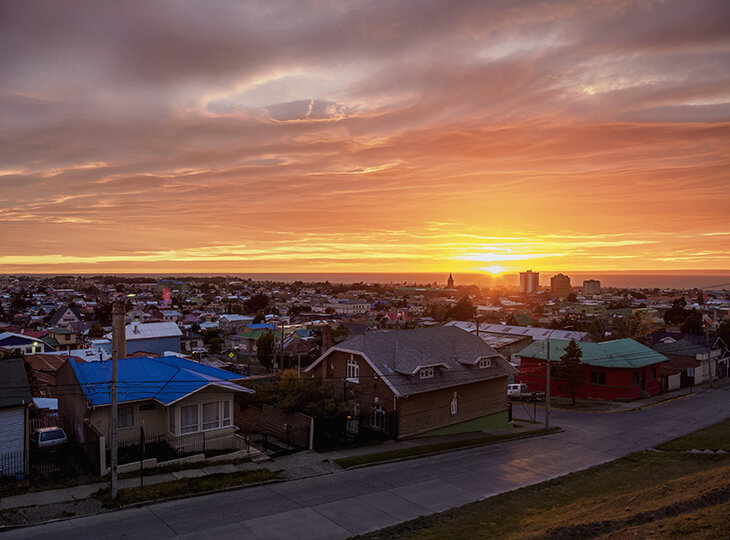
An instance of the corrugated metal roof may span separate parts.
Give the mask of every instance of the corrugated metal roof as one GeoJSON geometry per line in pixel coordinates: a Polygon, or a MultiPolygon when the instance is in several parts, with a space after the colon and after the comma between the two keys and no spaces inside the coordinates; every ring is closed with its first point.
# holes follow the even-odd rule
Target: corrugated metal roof
{"type": "MultiPolygon", "coordinates": [[[[201,364],[178,357],[169,356],[160,358],[142,357],[131,357],[118,360],[117,371],[119,403],[149,399],[155,399],[166,406],[209,385],[227,388],[234,391],[253,392],[230,381],[245,378],[240,375],[201,364]]],[[[94,406],[111,404],[110,382],[112,377],[112,362],[75,363],[72,359],[70,363],[87,400],[94,406]]]]}
{"type": "Polygon", "coordinates": [[[159,322],[155,323],[134,323],[126,326],[126,340],[146,339],[181,336],[182,332],[176,323],[172,322],[159,322]]]}
{"type": "MultiPolygon", "coordinates": [[[[630,338],[616,340],[597,343],[583,342],[576,342],[583,354],[581,361],[589,365],[613,368],[620,368],[627,369],[644,367],[668,360],[665,356],[630,338]]],[[[540,342],[534,342],[517,354],[523,358],[529,358],[546,359],[547,350],[544,341],[540,342]]],[[[549,339],[550,347],[550,360],[557,362],[564,353],[569,340],[549,339]]]]}

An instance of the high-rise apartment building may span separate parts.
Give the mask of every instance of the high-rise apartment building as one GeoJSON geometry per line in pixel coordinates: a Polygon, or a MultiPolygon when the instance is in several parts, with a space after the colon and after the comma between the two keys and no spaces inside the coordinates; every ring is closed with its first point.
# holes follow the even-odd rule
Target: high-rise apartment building
{"type": "Polygon", "coordinates": [[[559,273],[551,278],[551,296],[561,298],[566,298],[572,291],[569,276],[559,273]]]}
{"type": "Polygon", "coordinates": [[[583,296],[592,296],[600,294],[601,285],[600,281],[591,279],[583,281],[583,296]]]}
{"type": "Polygon", "coordinates": [[[529,270],[525,272],[520,272],[520,279],[519,283],[520,289],[520,293],[525,294],[535,293],[539,291],[539,272],[533,272],[529,270]]]}

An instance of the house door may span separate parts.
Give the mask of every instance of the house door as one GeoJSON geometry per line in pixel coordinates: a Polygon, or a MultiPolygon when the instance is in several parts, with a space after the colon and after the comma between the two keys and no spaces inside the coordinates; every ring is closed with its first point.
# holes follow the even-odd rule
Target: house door
{"type": "Polygon", "coordinates": [[[641,373],[641,385],[642,391],[646,391],[646,373],[647,372],[643,371],[641,373]]]}
{"type": "Polygon", "coordinates": [[[348,417],[346,427],[347,434],[352,435],[357,435],[359,432],[359,408],[357,403],[354,403],[351,414],[348,417]]]}

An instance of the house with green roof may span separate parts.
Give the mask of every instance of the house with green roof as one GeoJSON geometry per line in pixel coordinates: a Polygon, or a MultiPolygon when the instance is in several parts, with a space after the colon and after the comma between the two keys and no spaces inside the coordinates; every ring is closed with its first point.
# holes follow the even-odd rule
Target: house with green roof
{"type": "MultiPolygon", "coordinates": [[[[585,366],[583,372],[583,382],[578,389],[576,397],[584,399],[596,399],[618,401],[628,401],[661,393],[661,364],[667,361],[667,357],[632,339],[627,338],[597,343],[585,342],[576,342],[582,353],[581,360],[585,366]]],[[[519,382],[526,383],[530,391],[546,391],[546,362],[551,361],[551,395],[570,396],[566,383],[556,376],[559,372],[557,368],[568,344],[568,340],[549,339],[541,341],[535,341],[516,355],[520,358],[520,369],[519,382]]]]}

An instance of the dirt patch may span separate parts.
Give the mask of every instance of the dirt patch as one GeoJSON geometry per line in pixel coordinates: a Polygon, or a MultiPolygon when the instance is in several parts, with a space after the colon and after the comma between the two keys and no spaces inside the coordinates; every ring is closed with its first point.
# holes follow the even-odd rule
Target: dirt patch
{"type": "Polygon", "coordinates": [[[618,520],[607,520],[551,529],[547,531],[546,538],[557,540],[573,540],[593,538],[622,529],[675,517],[679,515],[722,504],[730,501],[730,484],[712,490],[698,497],[682,501],[653,510],[634,514],[626,518],[618,520]]]}
{"type": "Polygon", "coordinates": [[[31,525],[40,523],[56,519],[61,519],[86,515],[95,514],[102,510],[102,506],[99,501],[92,499],[85,499],[77,501],[51,504],[46,505],[25,507],[5,510],[0,513],[0,527],[31,525]]]}

